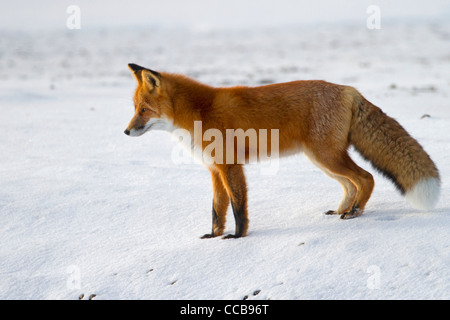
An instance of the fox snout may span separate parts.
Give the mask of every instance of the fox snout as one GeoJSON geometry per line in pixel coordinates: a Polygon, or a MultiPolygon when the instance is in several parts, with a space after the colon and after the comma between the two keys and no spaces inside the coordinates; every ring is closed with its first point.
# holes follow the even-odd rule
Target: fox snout
{"type": "Polygon", "coordinates": [[[135,137],[140,136],[150,130],[160,130],[172,132],[176,129],[171,121],[167,120],[167,119],[163,117],[161,118],[152,118],[143,125],[141,120],[138,124],[137,122],[132,120],[128,127],[125,129],[124,133],[129,136],[135,137]]]}
{"type": "Polygon", "coordinates": [[[128,128],[124,130],[124,133],[129,136],[134,137],[139,136],[143,134],[149,129],[144,126],[142,126],[136,129],[134,128],[128,129],[128,128]]]}
{"type": "Polygon", "coordinates": [[[142,126],[136,129],[133,129],[129,130],[128,128],[124,130],[124,133],[129,136],[139,136],[146,132],[149,128],[146,128],[146,126],[142,126]]]}

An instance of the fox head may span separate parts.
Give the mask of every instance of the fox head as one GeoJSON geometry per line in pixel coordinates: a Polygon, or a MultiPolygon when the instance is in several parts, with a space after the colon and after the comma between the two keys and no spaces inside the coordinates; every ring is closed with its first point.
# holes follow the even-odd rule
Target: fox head
{"type": "Polygon", "coordinates": [[[134,102],[135,112],[124,133],[130,136],[139,136],[150,130],[170,130],[172,126],[172,122],[170,118],[171,102],[169,97],[166,92],[163,76],[158,72],[130,63],[128,66],[137,81],[137,87],[133,98],[134,102]]]}

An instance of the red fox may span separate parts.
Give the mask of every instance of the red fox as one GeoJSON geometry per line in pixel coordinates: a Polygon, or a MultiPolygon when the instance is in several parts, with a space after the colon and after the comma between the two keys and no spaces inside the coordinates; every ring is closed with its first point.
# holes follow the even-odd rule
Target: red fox
{"type": "MultiPolygon", "coordinates": [[[[374,188],[374,180],[371,174],[358,166],[349,156],[348,149],[351,145],[380,172],[392,181],[396,187],[415,208],[430,209],[437,203],[440,190],[440,180],[438,170],[433,162],[417,141],[411,137],[401,125],[363,97],[355,88],[321,81],[298,81],[254,87],[241,86],[222,88],[211,87],[179,74],[161,73],[133,64],[128,64],[138,83],[134,96],[135,113],[124,133],[130,136],[139,136],[148,131],[157,129],[171,131],[180,128],[194,134],[194,122],[201,121],[203,133],[209,129],[219,130],[225,138],[227,129],[279,129],[278,146],[280,156],[302,152],[327,175],[339,182],[344,190],[344,196],[337,210],[331,210],[325,213],[339,215],[343,219],[353,218],[362,214],[374,188]]],[[[235,234],[228,235],[223,238],[236,238],[246,236],[248,228],[247,187],[242,163],[227,161],[223,163],[208,163],[213,187],[212,216],[212,231],[201,238],[209,238],[223,235],[227,210],[230,202],[235,220],[235,234]]],[[[210,141],[194,141],[191,147],[206,150],[210,141]]],[[[231,148],[222,143],[224,155],[238,151],[235,144],[231,148]]],[[[250,149],[241,145],[247,155],[250,149]]]]}

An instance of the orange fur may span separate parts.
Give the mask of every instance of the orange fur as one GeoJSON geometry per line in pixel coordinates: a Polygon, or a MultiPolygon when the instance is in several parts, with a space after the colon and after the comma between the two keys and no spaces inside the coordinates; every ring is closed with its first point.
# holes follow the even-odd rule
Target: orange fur
{"type": "MultiPolygon", "coordinates": [[[[422,148],[398,123],[362,97],[356,89],[323,81],[299,81],[255,87],[240,86],[225,88],[215,88],[178,74],[160,73],[134,65],[129,66],[139,83],[134,96],[135,114],[125,131],[129,135],[132,129],[136,136],[146,131],[145,124],[163,119],[175,128],[182,128],[194,135],[194,121],[202,121],[202,134],[209,129],[219,130],[224,138],[222,152],[225,158],[232,151],[236,157],[236,144],[231,150],[225,140],[227,129],[254,129],[279,130],[279,147],[280,155],[302,151],[329,176],[337,180],[344,188],[344,198],[336,211],[328,211],[329,214],[339,214],[343,218],[350,218],[361,215],[374,187],[374,181],[372,175],[355,164],[347,152],[350,143],[379,170],[392,180],[402,193],[412,190],[416,184],[427,179],[434,179],[439,182],[439,174],[434,164],[422,148]]],[[[242,165],[235,162],[226,164],[214,163],[210,165],[213,187],[213,221],[212,232],[203,237],[211,237],[223,235],[227,208],[230,201],[236,222],[236,233],[228,238],[245,236],[248,228],[247,189],[242,165]]],[[[212,142],[202,140],[200,148],[204,150],[212,142]]],[[[243,148],[248,159],[249,148],[247,144],[243,148]]],[[[271,152],[269,144],[267,152],[271,152]]]]}

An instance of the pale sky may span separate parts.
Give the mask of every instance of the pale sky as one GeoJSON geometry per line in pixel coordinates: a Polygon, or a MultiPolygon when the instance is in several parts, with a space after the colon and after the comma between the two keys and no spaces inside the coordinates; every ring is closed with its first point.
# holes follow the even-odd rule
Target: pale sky
{"type": "Polygon", "coordinates": [[[381,13],[381,18],[387,21],[394,19],[400,19],[413,21],[418,19],[432,21],[436,19],[450,19],[450,0],[442,0],[328,0],[227,0],[223,1],[205,0],[38,0],[20,0],[8,1],[2,0],[0,15],[0,29],[11,28],[29,29],[46,28],[64,28],[68,15],[66,11],[69,5],[77,5],[80,9],[82,28],[87,28],[100,26],[109,27],[137,25],[182,26],[196,28],[231,28],[255,26],[259,27],[336,22],[339,23],[348,21],[365,23],[368,15],[365,10],[371,5],[379,5],[381,13]]]}

